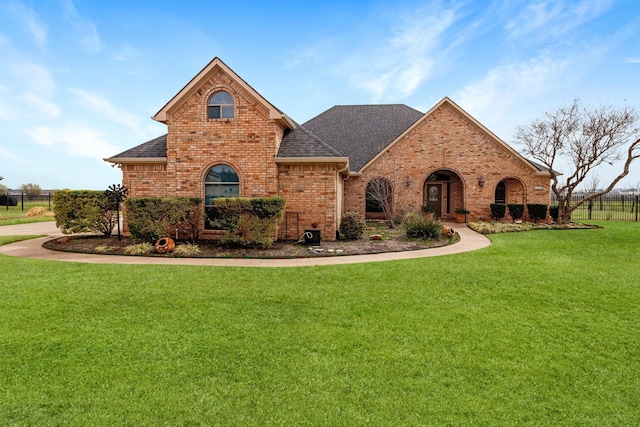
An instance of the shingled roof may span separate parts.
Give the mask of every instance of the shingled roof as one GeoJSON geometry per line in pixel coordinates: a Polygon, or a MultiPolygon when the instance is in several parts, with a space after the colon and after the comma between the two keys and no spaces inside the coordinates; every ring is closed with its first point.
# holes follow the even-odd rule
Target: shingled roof
{"type": "Polygon", "coordinates": [[[117,163],[117,160],[130,159],[150,159],[166,158],[167,154],[167,134],[161,136],[148,141],[105,160],[117,163]]]}
{"type": "Polygon", "coordinates": [[[343,105],[335,106],[305,123],[301,126],[323,141],[338,152],[349,158],[350,170],[357,171],[378,154],[413,124],[422,117],[423,113],[405,105],[397,104],[389,105],[343,105]]]}
{"type": "Polygon", "coordinates": [[[304,128],[299,126],[294,129],[285,131],[277,156],[277,158],[331,158],[338,157],[342,158],[346,157],[304,128]]]}

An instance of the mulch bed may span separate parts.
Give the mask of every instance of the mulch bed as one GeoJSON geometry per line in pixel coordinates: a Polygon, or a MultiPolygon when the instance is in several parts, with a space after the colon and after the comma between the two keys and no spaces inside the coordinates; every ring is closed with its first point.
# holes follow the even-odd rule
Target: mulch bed
{"type": "MultiPolygon", "coordinates": [[[[408,239],[401,228],[391,229],[384,226],[376,225],[367,228],[362,239],[354,241],[323,241],[317,246],[307,246],[293,242],[277,241],[271,248],[265,249],[239,248],[225,247],[213,241],[197,241],[198,245],[202,253],[193,257],[201,258],[293,258],[339,256],[418,250],[445,246],[459,241],[459,236],[429,240],[408,239]],[[382,236],[382,240],[370,240],[371,234],[378,234],[382,236]]],[[[88,253],[108,255],[128,255],[124,252],[126,247],[139,242],[127,237],[118,238],[92,235],[81,235],[53,239],[43,243],[45,248],[54,250],[81,253],[88,253]]],[[[170,253],[166,254],[151,253],[143,256],[176,257],[170,253]]]]}

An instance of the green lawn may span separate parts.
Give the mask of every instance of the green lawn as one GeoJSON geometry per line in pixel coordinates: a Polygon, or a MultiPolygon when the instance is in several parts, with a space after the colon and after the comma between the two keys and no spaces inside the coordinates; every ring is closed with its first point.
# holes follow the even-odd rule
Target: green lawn
{"type": "Polygon", "coordinates": [[[314,425],[559,425],[563,426],[640,425],[640,223],[603,223],[605,230],[534,231],[490,236],[494,244],[481,251],[450,256],[385,263],[281,269],[92,265],[26,260],[0,256],[0,419],[3,425],[314,425]]]}
{"type": "Polygon", "coordinates": [[[47,202],[25,202],[23,211],[20,201],[19,201],[17,206],[0,206],[0,226],[31,223],[38,222],[55,221],[54,217],[51,215],[39,217],[26,217],[26,213],[33,207],[42,207],[46,210],[48,210],[49,206],[47,202]]]}

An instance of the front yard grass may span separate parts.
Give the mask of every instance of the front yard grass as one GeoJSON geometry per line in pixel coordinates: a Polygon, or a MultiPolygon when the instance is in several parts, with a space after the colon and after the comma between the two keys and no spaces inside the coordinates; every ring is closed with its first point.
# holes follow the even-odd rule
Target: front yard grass
{"type": "Polygon", "coordinates": [[[48,203],[44,202],[25,202],[23,211],[20,201],[17,206],[11,206],[7,207],[0,204],[0,226],[22,224],[54,221],[53,212],[48,210],[49,208],[48,203]],[[46,211],[45,215],[34,217],[27,217],[27,213],[30,209],[36,207],[41,207],[46,211]]]}
{"type": "Polygon", "coordinates": [[[7,425],[366,425],[638,425],[640,421],[640,247],[640,223],[600,223],[604,229],[560,231],[553,230],[490,235],[493,245],[481,251],[441,257],[381,263],[283,269],[110,265],[93,265],[19,259],[0,255],[0,419],[7,425]]]}

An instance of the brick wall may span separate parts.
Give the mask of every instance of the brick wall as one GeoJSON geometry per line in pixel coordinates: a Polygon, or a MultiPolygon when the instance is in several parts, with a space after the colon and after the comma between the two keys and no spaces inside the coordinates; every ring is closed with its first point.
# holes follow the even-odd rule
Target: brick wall
{"type": "MultiPolygon", "coordinates": [[[[425,202],[425,184],[428,177],[438,171],[444,171],[450,175],[450,200],[443,200],[443,218],[453,219],[456,207],[465,207],[471,211],[470,220],[490,217],[490,204],[494,202],[496,185],[504,179],[507,187],[507,198],[509,203],[536,203],[549,204],[549,178],[539,174],[453,106],[445,102],[417,124],[411,131],[362,171],[362,176],[351,176],[345,183],[345,210],[353,210],[365,214],[366,185],[373,178],[383,176],[390,180],[394,189],[394,206],[396,214],[406,210],[419,210],[425,202]],[[479,177],[484,178],[484,186],[479,184],[479,177]]],[[[447,181],[432,181],[442,183],[446,189],[447,181]]]]}
{"type": "Polygon", "coordinates": [[[286,240],[298,240],[306,228],[312,228],[312,223],[317,223],[321,231],[321,240],[335,240],[337,220],[336,211],[338,181],[338,165],[329,163],[319,164],[278,164],[278,194],[286,199],[285,221],[280,224],[279,238],[286,240]]]}

